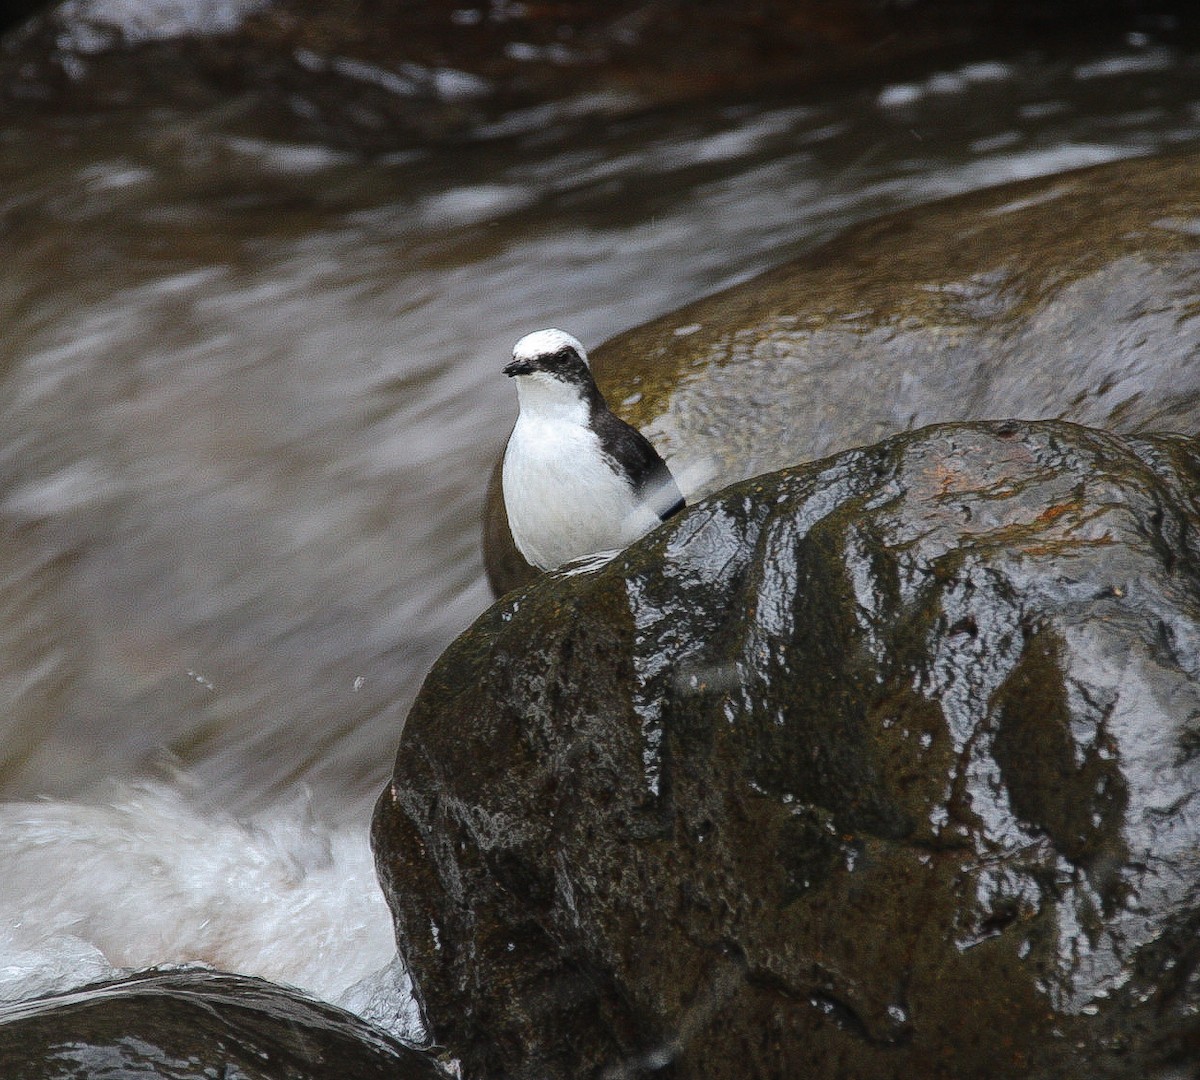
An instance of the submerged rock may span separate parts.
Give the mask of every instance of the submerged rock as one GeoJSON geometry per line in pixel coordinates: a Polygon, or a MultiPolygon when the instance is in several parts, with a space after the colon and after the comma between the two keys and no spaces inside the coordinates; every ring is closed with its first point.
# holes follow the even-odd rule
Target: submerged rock
{"type": "Polygon", "coordinates": [[[1200,1069],[1200,828],[1194,811],[1200,794],[1200,448],[1184,437],[1121,437],[1060,422],[936,426],[733,486],[693,507],[599,569],[557,572],[497,603],[441,657],[407,720],[392,782],[377,805],[374,835],[378,866],[436,1037],[462,1059],[467,1077],[639,1076],[668,1065],[672,1077],[1048,1080],[1061,1077],[1174,1078],[1200,1069]]]}
{"type": "Polygon", "coordinates": [[[0,1012],[0,1074],[11,1080],[65,1080],[69,1077],[158,1077],[184,1080],[220,1077],[242,1080],[279,1080],[302,1077],[306,1080],[434,1080],[445,1075],[426,1054],[399,1044],[347,1012],[262,980],[196,968],[146,972],[128,978],[14,1006],[0,1012]]]}
{"type": "MultiPolygon", "coordinates": [[[[598,383],[620,416],[644,430],[676,470],[701,461],[708,473],[700,495],[757,474],[882,439],[898,431],[957,420],[1060,418],[1119,431],[1200,430],[1200,321],[1195,316],[1200,283],[1200,153],[1193,151],[1174,157],[1128,161],[982,191],[867,222],[810,255],[625,333],[596,349],[592,357],[598,383]]],[[[485,560],[497,595],[532,578],[531,572],[515,562],[497,489],[492,489],[485,514],[485,560]]]]}

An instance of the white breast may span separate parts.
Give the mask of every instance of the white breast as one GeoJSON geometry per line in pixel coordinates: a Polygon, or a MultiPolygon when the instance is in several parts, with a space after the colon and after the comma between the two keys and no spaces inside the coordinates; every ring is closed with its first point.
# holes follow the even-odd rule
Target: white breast
{"type": "Polygon", "coordinates": [[[529,563],[546,570],[587,554],[625,547],[660,522],[657,514],[637,500],[631,484],[615,472],[603,455],[596,435],[573,414],[532,415],[524,407],[506,448],[502,474],[504,499],[511,532],[518,549],[529,563]]]}

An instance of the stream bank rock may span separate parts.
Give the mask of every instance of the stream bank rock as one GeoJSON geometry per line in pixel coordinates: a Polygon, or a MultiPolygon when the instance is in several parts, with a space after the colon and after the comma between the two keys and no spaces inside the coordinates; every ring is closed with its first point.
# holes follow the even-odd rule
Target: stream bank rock
{"type": "MultiPolygon", "coordinates": [[[[699,465],[706,474],[699,495],[759,474],[935,423],[967,420],[1059,418],[1122,432],[1200,431],[1200,319],[1196,318],[1200,278],[1200,151],[1129,161],[989,189],[867,222],[813,253],[618,336],[592,352],[597,381],[617,413],[646,432],[677,472],[699,465]]],[[[484,558],[497,596],[533,577],[513,547],[495,485],[485,511],[484,558]]]]}
{"type": "Polygon", "coordinates": [[[733,486],[689,509],[600,568],[553,573],[496,603],[436,664],[406,723],[393,780],[380,799],[373,828],[377,862],[434,1034],[474,1077],[666,1076],[712,1080],[760,1078],[979,1080],[1169,1080],[1200,1069],[1200,506],[1200,448],[1186,437],[1124,437],[1060,422],[941,425],[733,486]]]}
{"type": "Polygon", "coordinates": [[[264,980],[198,968],[154,970],[57,996],[15,1004],[0,1012],[0,1074],[8,1080],[65,1080],[77,1078],[159,1077],[168,1080],[210,1080],[214,1077],[247,1080],[441,1080],[446,1076],[429,1056],[400,1044],[347,1012],[264,980]]]}

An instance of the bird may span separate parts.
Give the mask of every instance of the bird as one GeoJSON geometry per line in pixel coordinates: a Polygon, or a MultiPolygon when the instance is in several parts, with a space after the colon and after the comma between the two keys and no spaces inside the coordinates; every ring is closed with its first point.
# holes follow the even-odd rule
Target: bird
{"type": "Polygon", "coordinates": [[[502,467],[502,493],[513,541],[528,564],[547,571],[584,556],[625,547],[685,507],[684,499],[670,470],[648,439],[612,412],[595,383],[583,345],[572,335],[553,328],[529,333],[518,341],[503,374],[515,380],[520,413],[506,447],[502,467]]]}

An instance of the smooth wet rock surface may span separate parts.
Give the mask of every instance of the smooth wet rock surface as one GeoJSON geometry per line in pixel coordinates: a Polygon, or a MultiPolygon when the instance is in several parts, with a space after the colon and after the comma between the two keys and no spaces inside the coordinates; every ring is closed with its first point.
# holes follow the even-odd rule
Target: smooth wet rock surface
{"type": "Polygon", "coordinates": [[[427,1055],[399,1044],[348,1013],[265,981],[201,969],[147,972],[119,981],[21,1004],[0,1012],[0,1074],[11,1080],[65,1080],[82,1077],[157,1077],[166,1080],[208,1080],[215,1077],[243,1080],[436,1080],[444,1075],[427,1055]]]}
{"type": "MultiPolygon", "coordinates": [[[[684,309],[610,344],[604,358],[669,354],[683,384],[666,405],[663,432],[698,435],[719,424],[724,438],[751,425],[741,456],[753,468],[798,451],[820,456],[852,442],[872,442],[901,426],[974,418],[1061,418],[1123,431],[1194,430],[1200,425],[1200,370],[1192,363],[1200,333],[1194,318],[1200,259],[1200,183],[1195,152],[1145,161],[1132,161],[995,188],[864,224],[806,260],[766,274],[756,283],[684,309]],[[709,418],[720,392],[743,388],[735,417],[709,418]],[[715,385],[705,390],[695,368],[704,368],[715,385]],[[790,424],[778,422],[797,404],[790,424]],[[786,386],[786,405],[774,391],[786,386]]],[[[720,459],[730,452],[719,444],[705,447],[720,459]]],[[[645,389],[663,395],[662,384],[645,389]]]]}
{"type": "Polygon", "coordinates": [[[1200,1067],[1196,800],[1200,790],[1200,566],[1197,446],[1183,437],[1131,438],[1053,422],[939,426],[734,486],[702,502],[597,570],[554,574],[494,605],[437,663],[407,721],[393,781],[376,808],[376,858],[436,1037],[464,1060],[466,1077],[632,1075],[668,1064],[676,1077],[946,1078],[1176,1078],[1200,1067]]]}
{"type": "MultiPolygon", "coordinates": [[[[860,224],[836,241],[800,259],[617,336],[592,354],[598,382],[615,409],[646,432],[675,469],[697,469],[703,494],[739,480],[929,424],[956,420],[1059,418],[1125,432],[1200,430],[1200,327],[1195,302],[1200,289],[1200,160],[1193,151],[1150,160],[1136,160],[989,189],[860,224]]],[[[488,499],[485,555],[497,593],[531,578],[513,561],[497,491],[488,499]]]]}
{"type": "Polygon", "coordinates": [[[1155,159],[1128,161],[980,191],[861,224],[815,253],[617,337],[597,351],[595,361],[618,400],[642,392],[637,407],[646,425],[664,443],[721,463],[714,484],[872,442],[906,428],[953,420],[1057,418],[1126,432],[1200,429],[1200,331],[1195,298],[1200,287],[1200,158],[1191,151],[1155,159]]]}

